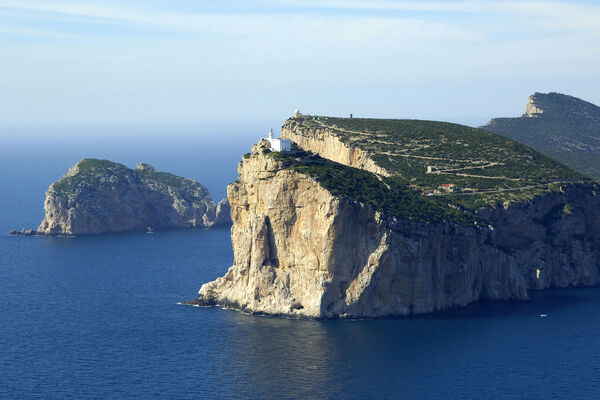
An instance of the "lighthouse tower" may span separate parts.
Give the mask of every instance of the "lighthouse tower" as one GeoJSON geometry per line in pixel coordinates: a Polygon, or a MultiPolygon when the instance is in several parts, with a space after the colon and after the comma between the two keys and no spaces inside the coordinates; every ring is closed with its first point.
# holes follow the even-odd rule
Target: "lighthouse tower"
{"type": "Polygon", "coordinates": [[[284,151],[291,151],[291,140],[289,139],[285,139],[279,138],[275,139],[273,136],[273,131],[274,130],[270,129],[267,140],[269,141],[270,145],[270,150],[279,152],[284,151]]]}

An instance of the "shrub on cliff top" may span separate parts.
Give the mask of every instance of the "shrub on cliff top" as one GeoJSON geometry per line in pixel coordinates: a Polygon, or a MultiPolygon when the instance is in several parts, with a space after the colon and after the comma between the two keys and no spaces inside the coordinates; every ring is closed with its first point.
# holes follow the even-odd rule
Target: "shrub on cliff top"
{"type": "Polygon", "coordinates": [[[371,172],[336,163],[302,151],[290,154],[274,152],[268,155],[283,162],[286,167],[314,178],[317,182],[335,196],[365,204],[388,215],[404,219],[426,222],[438,222],[445,221],[465,225],[472,225],[478,220],[470,213],[466,213],[426,196],[422,196],[420,192],[410,188],[406,183],[399,179],[379,177],[371,172]]]}

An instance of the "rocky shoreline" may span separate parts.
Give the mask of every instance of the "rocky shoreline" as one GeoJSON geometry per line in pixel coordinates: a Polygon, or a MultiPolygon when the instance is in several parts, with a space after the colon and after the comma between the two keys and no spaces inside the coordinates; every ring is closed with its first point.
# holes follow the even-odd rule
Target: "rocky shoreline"
{"type": "Polygon", "coordinates": [[[9,232],[9,235],[12,236],[39,236],[37,230],[33,229],[26,229],[24,228],[20,231],[18,231],[14,229],[9,232]]]}

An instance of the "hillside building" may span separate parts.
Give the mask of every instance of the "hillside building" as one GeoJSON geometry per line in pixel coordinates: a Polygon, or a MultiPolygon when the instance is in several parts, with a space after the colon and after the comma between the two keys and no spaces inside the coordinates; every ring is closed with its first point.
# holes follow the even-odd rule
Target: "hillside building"
{"type": "Polygon", "coordinates": [[[276,139],[273,136],[273,131],[271,128],[267,139],[269,141],[270,145],[270,150],[273,151],[279,152],[286,151],[291,151],[291,140],[289,139],[280,138],[276,139]]]}
{"type": "Polygon", "coordinates": [[[456,184],[450,183],[445,183],[447,184],[442,184],[439,188],[444,191],[449,192],[455,192],[457,191],[457,187],[456,184]]]}

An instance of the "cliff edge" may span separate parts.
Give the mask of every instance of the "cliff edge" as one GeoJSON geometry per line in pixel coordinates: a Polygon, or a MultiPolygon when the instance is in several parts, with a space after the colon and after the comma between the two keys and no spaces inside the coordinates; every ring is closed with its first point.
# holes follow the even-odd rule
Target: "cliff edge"
{"type": "Polygon", "coordinates": [[[66,175],[49,187],[44,204],[45,216],[36,233],[43,235],[76,235],[110,233],[128,231],[144,231],[148,229],[162,229],[208,227],[230,224],[229,207],[227,200],[215,204],[206,188],[194,180],[155,170],[152,166],[140,162],[136,169],[128,169],[125,165],[105,160],[85,159],[72,166],[66,175]]]}

